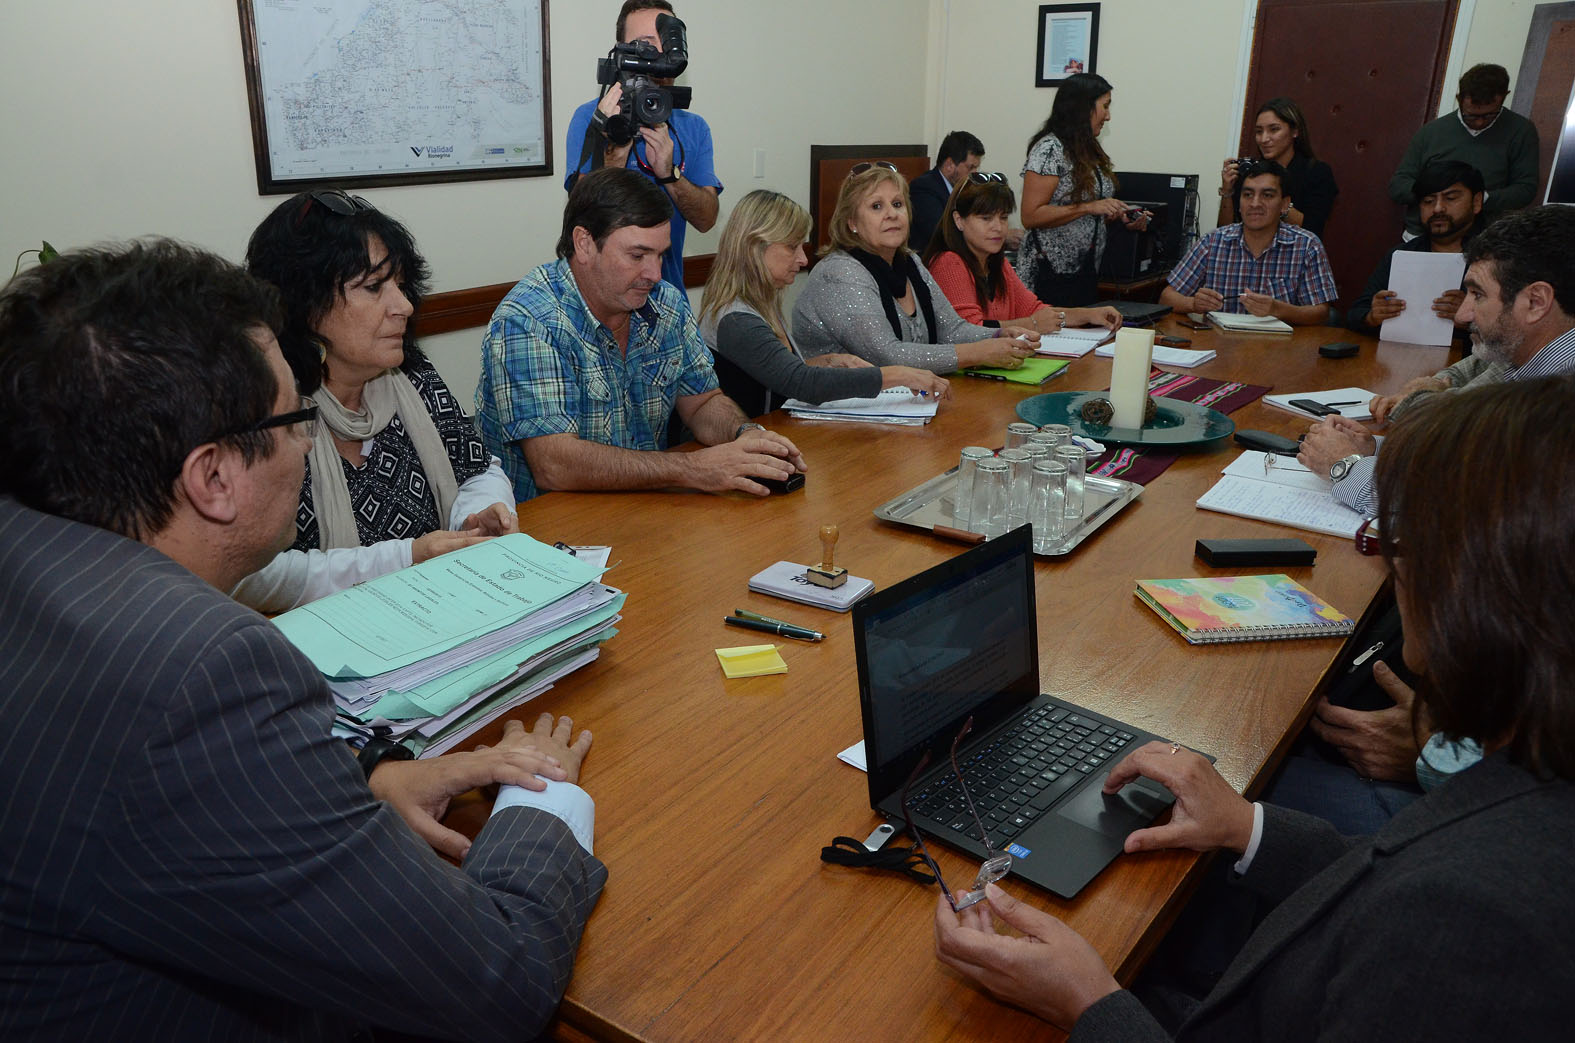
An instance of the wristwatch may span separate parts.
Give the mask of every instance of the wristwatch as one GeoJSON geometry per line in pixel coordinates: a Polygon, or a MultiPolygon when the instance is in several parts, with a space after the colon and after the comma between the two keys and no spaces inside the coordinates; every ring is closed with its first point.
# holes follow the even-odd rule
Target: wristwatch
{"type": "Polygon", "coordinates": [[[377,765],[384,761],[404,761],[414,759],[415,755],[409,748],[391,739],[384,737],[374,737],[365,744],[357,755],[357,760],[363,771],[366,779],[370,779],[377,765]]]}
{"type": "Polygon", "coordinates": [[[1363,458],[1361,454],[1352,454],[1334,462],[1331,466],[1329,474],[1331,481],[1337,482],[1343,479],[1354,465],[1363,458]]]}
{"type": "Polygon", "coordinates": [[[745,431],[754,430],[765,431],[766,429],[762,424],[752,422],[746,422],[740,425],[735,432],[734,440],[738,439],[745,431]]]}
{"type": "Polygon", "coordinates": [[[666,185],[675,183],[680,180],[682,175],[680,170],[675,166],[669,176],[665,178],[654,178],[656,183],[662,185],[666,185]]]}

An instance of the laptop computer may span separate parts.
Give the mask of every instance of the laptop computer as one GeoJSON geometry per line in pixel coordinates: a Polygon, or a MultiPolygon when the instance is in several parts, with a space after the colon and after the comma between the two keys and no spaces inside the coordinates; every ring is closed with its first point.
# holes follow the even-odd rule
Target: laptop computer
{"type": "Polygon", "coordinates": [[[901,790],[926,751],[931,764],[909,790],[915,825],[927,835],[984,860],[989,855],[972,814],[961,797],[950,757],[952,742],[970,716],[974,723],[959,750],[958,761],[993,848],[1013,855],[1011,873],[1069,899],[1120,853],[1127,834],[1146,825],[1174,801],[1160,784],[1143,778],[1110,797],[1101,792],[1107,771],[1126,753],[1159,736],[1040,692],[1031,526],[1026,525],[868,597],[853,607],[853,624],[871,806],[902,826],[901,790]]]}

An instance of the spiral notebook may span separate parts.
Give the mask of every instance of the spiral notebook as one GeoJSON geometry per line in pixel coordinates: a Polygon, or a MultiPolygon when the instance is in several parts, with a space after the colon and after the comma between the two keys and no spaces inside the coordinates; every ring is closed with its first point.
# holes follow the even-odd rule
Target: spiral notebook
{"type": "Polygon", "coordinates": [[[1139,580],[1135,595],[1188,641],[1194,644],[1348,635],[1355,629],[1353,620],[1283,573],[1253,576],[1139,580]]]}

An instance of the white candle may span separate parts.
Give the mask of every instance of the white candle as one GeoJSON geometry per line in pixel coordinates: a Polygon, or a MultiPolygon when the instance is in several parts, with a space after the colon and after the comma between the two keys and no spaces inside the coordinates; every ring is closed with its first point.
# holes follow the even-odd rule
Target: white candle
{"type": "Polygon", "coordinates": [[[1138,429],[1142,427],[1148,391],[1148,384],[1155,335],[1153,329],[1123,328],[1117,332],[1111,382],[1110,399],[1113,411],[1112,427],[1138,429]]]}

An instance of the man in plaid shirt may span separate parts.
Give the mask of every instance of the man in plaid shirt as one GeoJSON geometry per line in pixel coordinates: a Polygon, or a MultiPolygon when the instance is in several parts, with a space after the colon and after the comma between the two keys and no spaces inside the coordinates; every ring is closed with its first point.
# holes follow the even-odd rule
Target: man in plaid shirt
{"type": "Polygon", "coordinates": [[[1329,321],[1329,303],[1339,295],[1320,239],[1299,227],[1281,222],[1292,201],[1283,191],[1284,170],[1277,162],[1261,160],[1245,165],[1238,183],[1241,223],[1221,226],[1202,238],[1170,275],[1159,302],[1179,312],[1202,313],[1221,311],[1274,317],[1293,325],[1319,325],[1329,321]]]}
{"type": "Polygon", "coordinates": [[[661,279],[661,258],[669,243],[670,204],[662,190],[633,170],[608,168],[581,177],[570,192],[555,261],[542,265],[523,278],[497,307],[483,343],[482,373],[476,394],[478,428],[489,451],[501,459],[521,502],[549,490],[597,490],[684,487],[714,492],[739,490],[764,497],[769,490],[754,479],[784,479],[806,467],[793,442],[754,423],[719,388],[710,357],[683,293],[661,279]],[[668,420],[674,411],[707,449],[689,453],[666,453],[668,420]]]}

